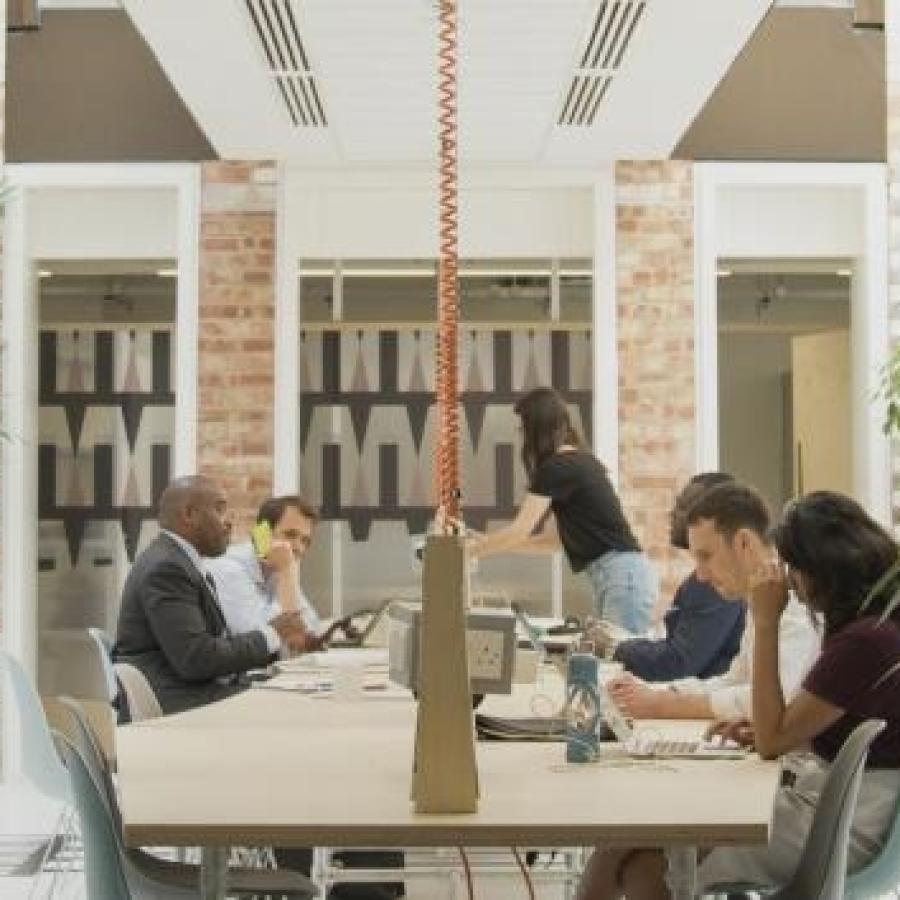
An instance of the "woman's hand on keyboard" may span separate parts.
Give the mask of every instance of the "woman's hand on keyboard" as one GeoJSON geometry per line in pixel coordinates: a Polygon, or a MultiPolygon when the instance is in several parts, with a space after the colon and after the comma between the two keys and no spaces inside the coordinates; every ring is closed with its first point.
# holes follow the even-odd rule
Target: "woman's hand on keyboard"
{"type": "Polygon", "coordinates": [[[755,735],[752,722],[748,719],[744,719],[714,722],[707,730],[705,734],[705,740],[718,740],[723,743],[731,741],[745,748],[753,748],[755,744],[755,735]]]}

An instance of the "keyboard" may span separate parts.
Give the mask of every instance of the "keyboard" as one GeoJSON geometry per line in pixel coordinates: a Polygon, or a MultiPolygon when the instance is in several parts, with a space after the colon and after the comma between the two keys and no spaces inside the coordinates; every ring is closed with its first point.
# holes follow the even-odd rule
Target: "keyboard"
{"type": "Polygon", "coordinates": [[[662,739],[634,737],[628,743],[627,748],[629,755],[642,757],[667,758],[739,759],[748,756],[748,751],[732,744],[695,740],[662,739]]]}

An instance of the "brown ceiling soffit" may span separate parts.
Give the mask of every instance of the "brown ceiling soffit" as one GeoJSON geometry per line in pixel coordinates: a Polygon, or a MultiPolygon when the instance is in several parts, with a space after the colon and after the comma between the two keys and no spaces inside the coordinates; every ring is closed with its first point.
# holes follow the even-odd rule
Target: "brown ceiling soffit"
{"type": "Polygon", "coordinates": [[[38,0],[7,0],[6,19],[6,27],[8,31],[22,31],[36,29],[40,24],[40,9],[38,0]]]}
{"type": "Polygon", "coordinates": [[[39,30],[7,35],[7,61],[5,158],[8,163],[198,161],[218,159],[218,155],[167,78],[155,57],[123,10],[58,10],[43,12],[39,30]]]}
{"type": "Polygon", "coordinates": [[[883,32],[877,29],[854,29],[852,9],[784,7],[771,9],[676,147],[673,157],[687,159],[793,160],[812,161],[884,161],[886,157],[886,98],[883,32]]]}
{"type": "Polygon", "coordinates": [[[884,0],[855,0],[853,15],[853,26],[858,29],[867,28],[883,30],[885,26],[885,5],[884,0]]]}

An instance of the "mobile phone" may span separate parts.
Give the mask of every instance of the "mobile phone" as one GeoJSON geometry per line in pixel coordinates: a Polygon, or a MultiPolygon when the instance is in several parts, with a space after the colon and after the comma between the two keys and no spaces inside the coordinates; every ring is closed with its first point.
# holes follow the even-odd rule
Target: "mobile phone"
{"type": "Polygon", "coordinates": [[[271,527],[267,521],[262,521],[255,524],[250,531],[250,537],[257,557],[261,559],[267,557],[271,549],[272,541],[272,531],[271,527]]]}

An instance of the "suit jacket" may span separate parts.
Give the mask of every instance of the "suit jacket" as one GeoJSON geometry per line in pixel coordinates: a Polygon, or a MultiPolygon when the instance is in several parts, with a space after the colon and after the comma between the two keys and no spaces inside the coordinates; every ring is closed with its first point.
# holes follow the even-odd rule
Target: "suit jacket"
{"type": "Polygon", "coordinates": [[[149,681],[165,713],[177,712],[221,699],[243,689],[237,677],[248,670],[267,665],[272,659],[265,636],[261,631],[232,636],[227,634],[224,616],[209,586],[183,549],[166,534],[160,534],[137,559],[124,585],[113,656],[115,660],[136,665],[149,681]]]}

